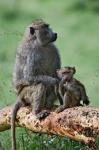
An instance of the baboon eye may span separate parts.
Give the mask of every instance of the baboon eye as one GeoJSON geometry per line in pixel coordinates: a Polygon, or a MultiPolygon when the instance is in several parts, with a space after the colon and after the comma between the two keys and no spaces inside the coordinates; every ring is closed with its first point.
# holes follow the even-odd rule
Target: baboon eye
{"type": "Polygon", "coordinates": [[[35,31],[33,27],[30,27],[30,33],[33,35],[35,31]]]}

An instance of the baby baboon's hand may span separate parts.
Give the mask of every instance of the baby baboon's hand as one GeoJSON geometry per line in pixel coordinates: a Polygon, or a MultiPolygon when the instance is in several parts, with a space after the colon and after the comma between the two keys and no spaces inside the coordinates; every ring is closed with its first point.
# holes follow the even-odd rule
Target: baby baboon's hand
{"type": "Polygon", "coordinates": [[[83,104],[88,105],[90,104],[90,102],[87,96],[86,99],[83,100],[83,104]]]}

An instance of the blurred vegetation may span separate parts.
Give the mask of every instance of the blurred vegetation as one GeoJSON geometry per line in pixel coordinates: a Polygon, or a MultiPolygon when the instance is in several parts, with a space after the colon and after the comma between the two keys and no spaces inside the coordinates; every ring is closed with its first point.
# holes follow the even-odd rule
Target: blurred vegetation
{"type": "Polygon", "coordinates": [[[76,9],[74,10],[90,10],[97,13],[99,12],[99,0],[77,0],[74,6],[72,7],[76,9]]]}
{"type": "MultiPolygon", "coordinates": [[[[13,66],[15,59],[15,55],[18,44],[21,39],[26,26],[32,22],[33,20],[41,18],[48,22],[51,26],[58,34],[58,38],[56,44],[60,51],[61,56],[62,60],[62,66],[68,65],[76,67],[77,71],[76,78],[80,80],[85,84],[87,91],[89,97],[91,101],[91,105],[95,106],[99,105],[99,63],[98,65],[99,56],[99,0],[53,0],[10,0],[4,0],[0,2],[0,101],[0,109],[6,105],[10,105],[14,102],[16,98],[13,92],[11,84],[13,66]]],[[[82,150],[86,149],[84,146],[77,142],[75,142],[66,138],[61,138],[56,136],[52,136],[35,134],[31,135],[32,136],[29,140],[29,136],[25,130],[20,131],[19,129],[17,130],[18,144],[21,139],[21,146],[20,150],[34,150],[32,149],[40,150],[53,149],[62,150],[74,150],[72,149],[78,150],[82,150]]],[[[0,140],[5,150],[10,150],[10,131],[0,133],[0,140]]]]}

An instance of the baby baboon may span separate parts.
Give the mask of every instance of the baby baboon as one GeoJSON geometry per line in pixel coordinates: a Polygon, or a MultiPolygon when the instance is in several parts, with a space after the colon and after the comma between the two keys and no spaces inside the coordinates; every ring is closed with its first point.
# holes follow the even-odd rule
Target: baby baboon
{"type": "Polygon", "coordinates": [[[54,87],[55,85],[58,81],[56,74],[56,70],[60,68],[61,64],[60,60],[60,56],[58,50],[53,43],[57,38],[57,34],[52,31],[48,24],[41,20],[38,20],[29,25],[26,30],[20,45],[17,51],[16,56],[16,60],[13,75],[13,85],[18,95],[18,100],[15,105],[12,114],[12,125],[13,145],[13,149],[11,150],[16,150],[15,131],[15,120],[18,109],[22,106],[26,106],[27,104],[31,105],[34,113],[39,119],[47,115],[46,111],[42,111],[42,114],[41,112],[42,106],[42,102],[43,100],[45,110],[47,108],[51,108],[53,104],[56,97],[55,96],[54,87]],[[44,96],[45,94],[45,98],[41,98],[43,94],[44,96]],[[38,97],[37,95],[36,97],[37,93],[38,91],[38,97]],[[26,92],[27,94],[29,96],[26,96],[26,92]]]}
{"type": "Polygon", "coordinates": [[[59,106],[56,110],[56,112],[60,112],[64,110],[66,108],[68,108],[78,106],[83,106],[84,104],[87,105],[89,104],[89,100],[87,94],[86,96],[86,91],[84,86],[81,82],[74,78],[73,77],[73,76],[75,73],[76,72],[75,67],[66,67],[62,68],[58,70],[57,71],[57,75],[60,80],[59,86],[58,89],[57,93],[58,91],[60,95],[63,100],[63,105],[59,106]],[[83,105],[79,102],[83,101],[83,105]]]}

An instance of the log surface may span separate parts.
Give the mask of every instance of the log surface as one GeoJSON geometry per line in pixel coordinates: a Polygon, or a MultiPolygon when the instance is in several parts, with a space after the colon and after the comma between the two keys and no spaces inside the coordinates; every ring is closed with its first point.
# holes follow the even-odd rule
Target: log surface
{"type": "MultiPolygon", "coordinates": [[[[27,107],[22,107],[18,112],[16,120],[16,126],[19,127],[24,127],[29,129],[35,132],[45,133],[50,134],[54,134],[63,136],[67,136],[75,140],[85,142],[83,143],[88,144],[94,142],[99,134],[99,108],[89,107],[78,107],[66,109],[62,112],[58,114],[53,111],[51,111],[51,113],[49,116],[42,120],[41,121],[37,119],[36,118],[32,113],[31,110],[31,108],[27,107]]],[[[10,129],[11,118],[12,106],[8,106],[0,110],[0,132],[10,129]]]]}

